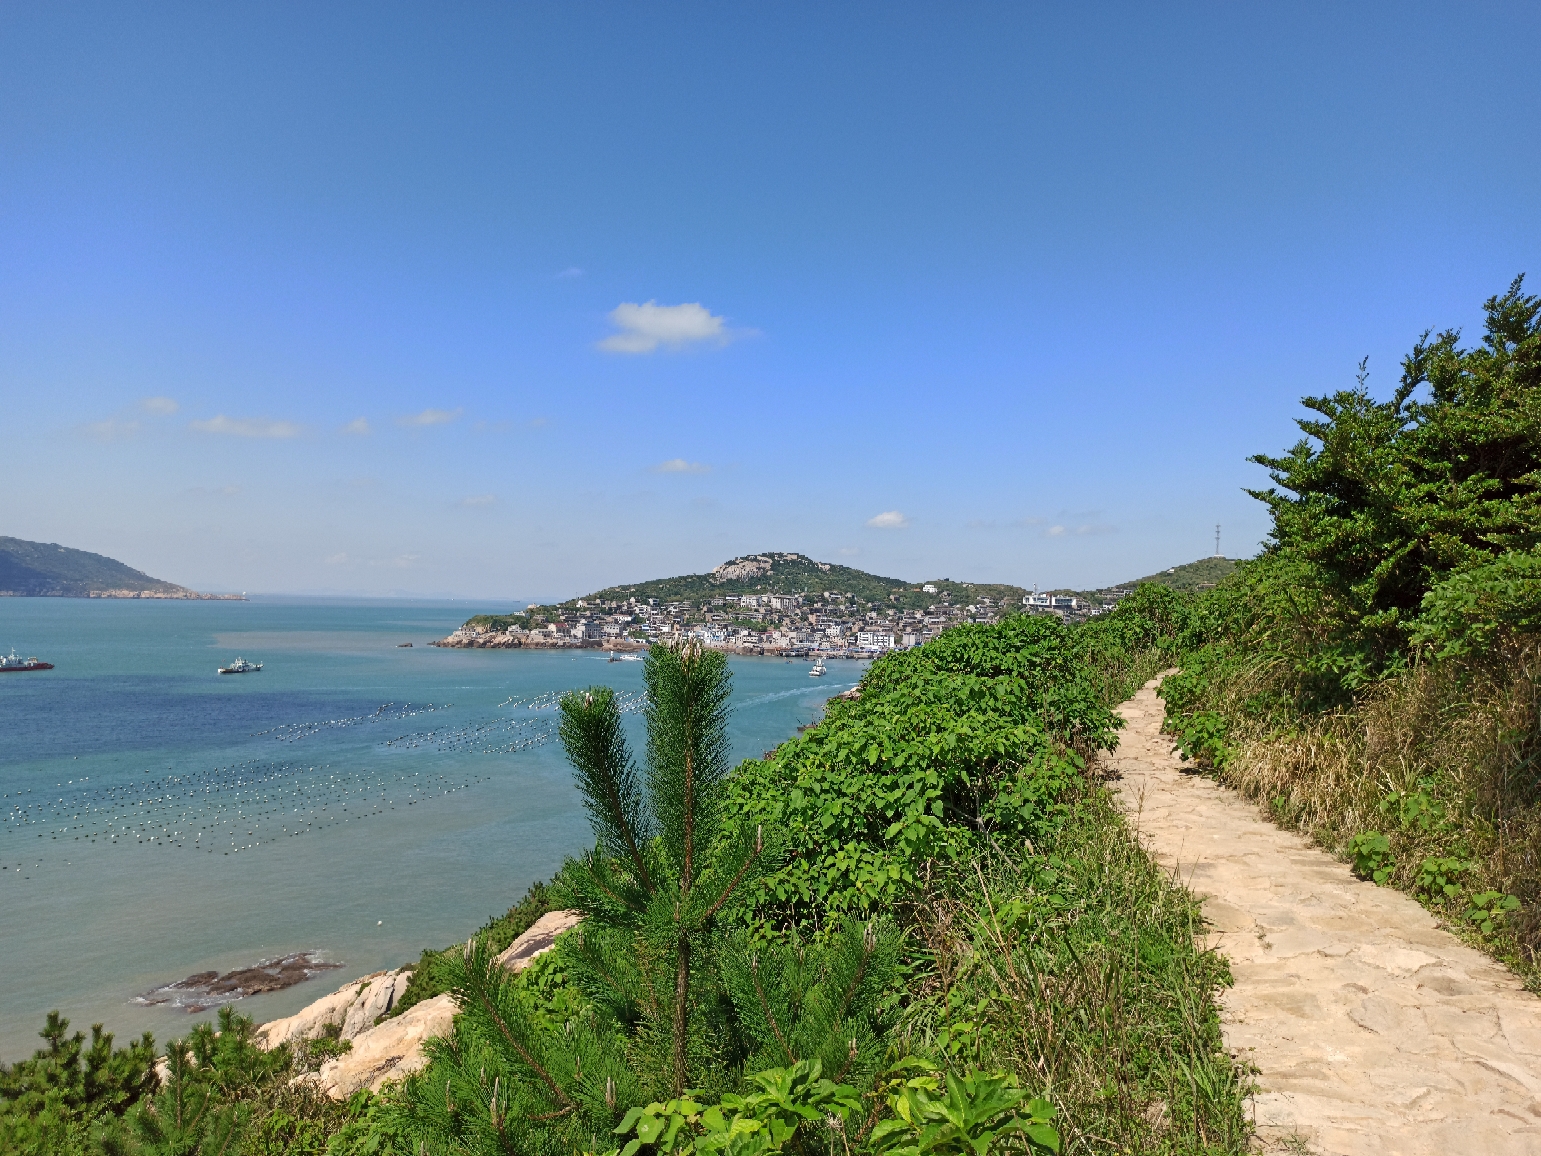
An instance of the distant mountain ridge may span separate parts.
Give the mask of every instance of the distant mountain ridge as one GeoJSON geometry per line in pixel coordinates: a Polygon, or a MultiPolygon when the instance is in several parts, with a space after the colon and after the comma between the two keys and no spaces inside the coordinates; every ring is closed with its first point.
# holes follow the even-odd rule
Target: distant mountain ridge
{"type": "Polygon", "coordinates": [[[177,599],[195,600],[244,597],[240,595],[208,595],[152,577],[109,557],[52,543],[41,543],[0,535],[0,596],[177,599]]]}

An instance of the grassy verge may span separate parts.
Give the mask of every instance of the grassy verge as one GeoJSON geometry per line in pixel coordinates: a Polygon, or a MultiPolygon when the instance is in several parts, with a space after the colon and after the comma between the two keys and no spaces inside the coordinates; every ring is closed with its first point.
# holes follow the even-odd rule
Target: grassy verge
{"type": "Polygon", "coordinates": [[[1256,801],[1269,817],[1350,861],[1362,876],[1411,893],[1462,938],[1513,967],[1533,990],[1541,990],[1541,922],[1534,900],[1541,895],[1541,782],[1533,771],[1541,741],[1541,644],[1522,638],[1485,661],[1420,663],[1360,690],[1350,702],[1325,711],[1300,711],[1288,691],[1294,675],[1277,661],[1218,643],[1192,656],[1188,670],[1165,685],[1169,728],[1218,779],[1256,801]]]}

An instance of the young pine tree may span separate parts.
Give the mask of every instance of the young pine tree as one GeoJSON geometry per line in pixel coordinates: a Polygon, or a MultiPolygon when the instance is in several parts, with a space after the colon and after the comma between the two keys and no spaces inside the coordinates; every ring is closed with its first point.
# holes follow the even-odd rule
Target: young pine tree
{"type": "Polygon", "coordinates": [[[739,1086],[749,1058],[834,1058],[832,1069],[850,1069],[876,1040],[875,998],[894,978],[892,934],[858,930],[815,956],[769,953],[776,966],[724,974],[724,961],[744,957],[748,941],[723,933],[719,917],[732,898],[775,863],[763,831],[724,823],[730,681],[725,656],[694,644],[653,647],[645,659],[646,768],[638,771],[625,738],[619,704],[609,688],[595,687],[563,697],[560,734],[596,836],[595,850],[566,864],[559,883],[585,920],[561,945],[557,963],[582,994],[581,1007],[554,1001],[530,977],[541,965],[516,978],[498,966],[488,943],[474,939],[445,958],[446,978],[462,1009],[449,1038],[429,1042],[430,1067],[408,1081],[403,1100],[403,1127],[426,1152],[509,1153],[604,1151],[617,1123],[630,1107],[678,1096],[688,1088],[722,1092],[739,1086]],[[753,976],[772,983],[762,1011],[753,976]],[[769,1047],[778,1031],[789,1046],[769,1047]]]}

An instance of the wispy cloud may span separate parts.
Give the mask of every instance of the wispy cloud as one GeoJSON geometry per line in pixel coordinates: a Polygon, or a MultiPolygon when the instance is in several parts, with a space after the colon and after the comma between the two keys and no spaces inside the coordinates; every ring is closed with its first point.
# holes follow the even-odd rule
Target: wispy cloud
{"type": "Polygon", "coordinates": [[[498,500],[495,494],[488,493],[462,498],[458,504],[463,507],[483,507],[493,505],[498,500]]]}
{"type": "Polygon", "coordinates": [[[966,528],[978,530],[995,530],[999,529],[1016,530],[1033,528],[1043,525],[1047,519],[1031,516],[1026,516],[1002,521],[994,519],[970,519],[965,524],[966,528]]]}
{"type": "Polygon", "coordinates": [[[177,413],[180,408],[179,403],[170,397],[162,396],[154,396],[141,399],[138,406],[147,413],[162,416],[169,416],[177,413]]]}
{"type": "Polygon", "coordinates": [[[262,418],[234,418],[221,414],[207,420],[194,420],[188,424],[191,429],[202,433],[252,438],[286,439],[299,436],[304,430],[301,426],[292,422],[262,418]]]}
{"type": "Polygon", "coordinates": [[[1045,537],[1060,537],[1069,535],[1080,536],[1089,536],[1116,533],[1116,527],[1103,524],[1083,524],[1072,527],[1057,524],[1049,527],[1043,531],[1045,537]]]}
{"type": "Polygon", "coordinates": [[[346,565],[350,560],[349,555],[345,552],[339,552],[330,556],[325,559],[325,564],[332,566],[346,565]]]}
{"type": "Polygon", "coordinates": [[[557,279],[564,279],[571,280],[581,278],[584,274],[584,270],[578,267],[574,266],[567,268],[556,274],[557,279]]]}
{"type": "Polygon", "coordinates": [[[703,343],[725,345],[748,332],[729,330],[724,317],[713,314],[701,304],[658,305],[654,300],[643,303],[622,303],[608,315],[618,332],[599,342],[597,347],[608,352],[627,354],[648,354],[662,347],[676,350],[703,343]]]}
{"type": "Polygon", "coordinates": [[[877,514],[865,523],[867,527],[877,529],[906,529],[910,523],[908,517],[896,509],[877,514]]]}
{"type": "Polygon", "coordinates": [[[446,410],[433,408],[427,408],[417,414],[404,416],[397,419],[397,424],[406,427],[427,427],[452,423],[462,415],[463,409],[446,410]]]}
{"type": "Polygon", "coordinates": [[[652,472],[663,474],[702,474],[709,473],[712,467],[708,464],[688,461],[682,458],[668,460],[650,467],[652,472]]]}
{"type": "Polygon", "coordinates": [[[372,433],[372,428],[367,418],[360,416],[342,426],[340,432],[350,435],[359,436],[367,436],[372,433]]]}
{"type": "Polygon", "coordinates": [[[113,417],[101,421],[86,423],[77,428],[86,436],[101,442],[111,442],[131,439],[137,435],[140,429],[140,423],[136,420],[113,417]]]}

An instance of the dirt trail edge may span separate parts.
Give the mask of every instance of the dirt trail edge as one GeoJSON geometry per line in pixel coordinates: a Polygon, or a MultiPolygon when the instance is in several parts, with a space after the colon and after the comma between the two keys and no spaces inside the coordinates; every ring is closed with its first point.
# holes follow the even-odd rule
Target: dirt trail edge
{"type": "Polygon", "coordinates": [[[1234,1057],[1256,1068],[1255,1120],[1265,1149],[1349,1155],[1541,1153],[1541,1003],[1506,969],[1442,931],[1432,916],[1407,895],[1355,879],[1346,866],[1300,837],[1267,823],[1249,801],[1207,779],[1183,772],[1169,738],[1159,733],[1164,711],[1153,680],[1119,709],[1128,724],[1107,764],[1132,823],[1153,857],[1203,899],[1212,945],[1230,959],[1235,982],[1222,998],[1225,1043],[1234,1057]]]}

